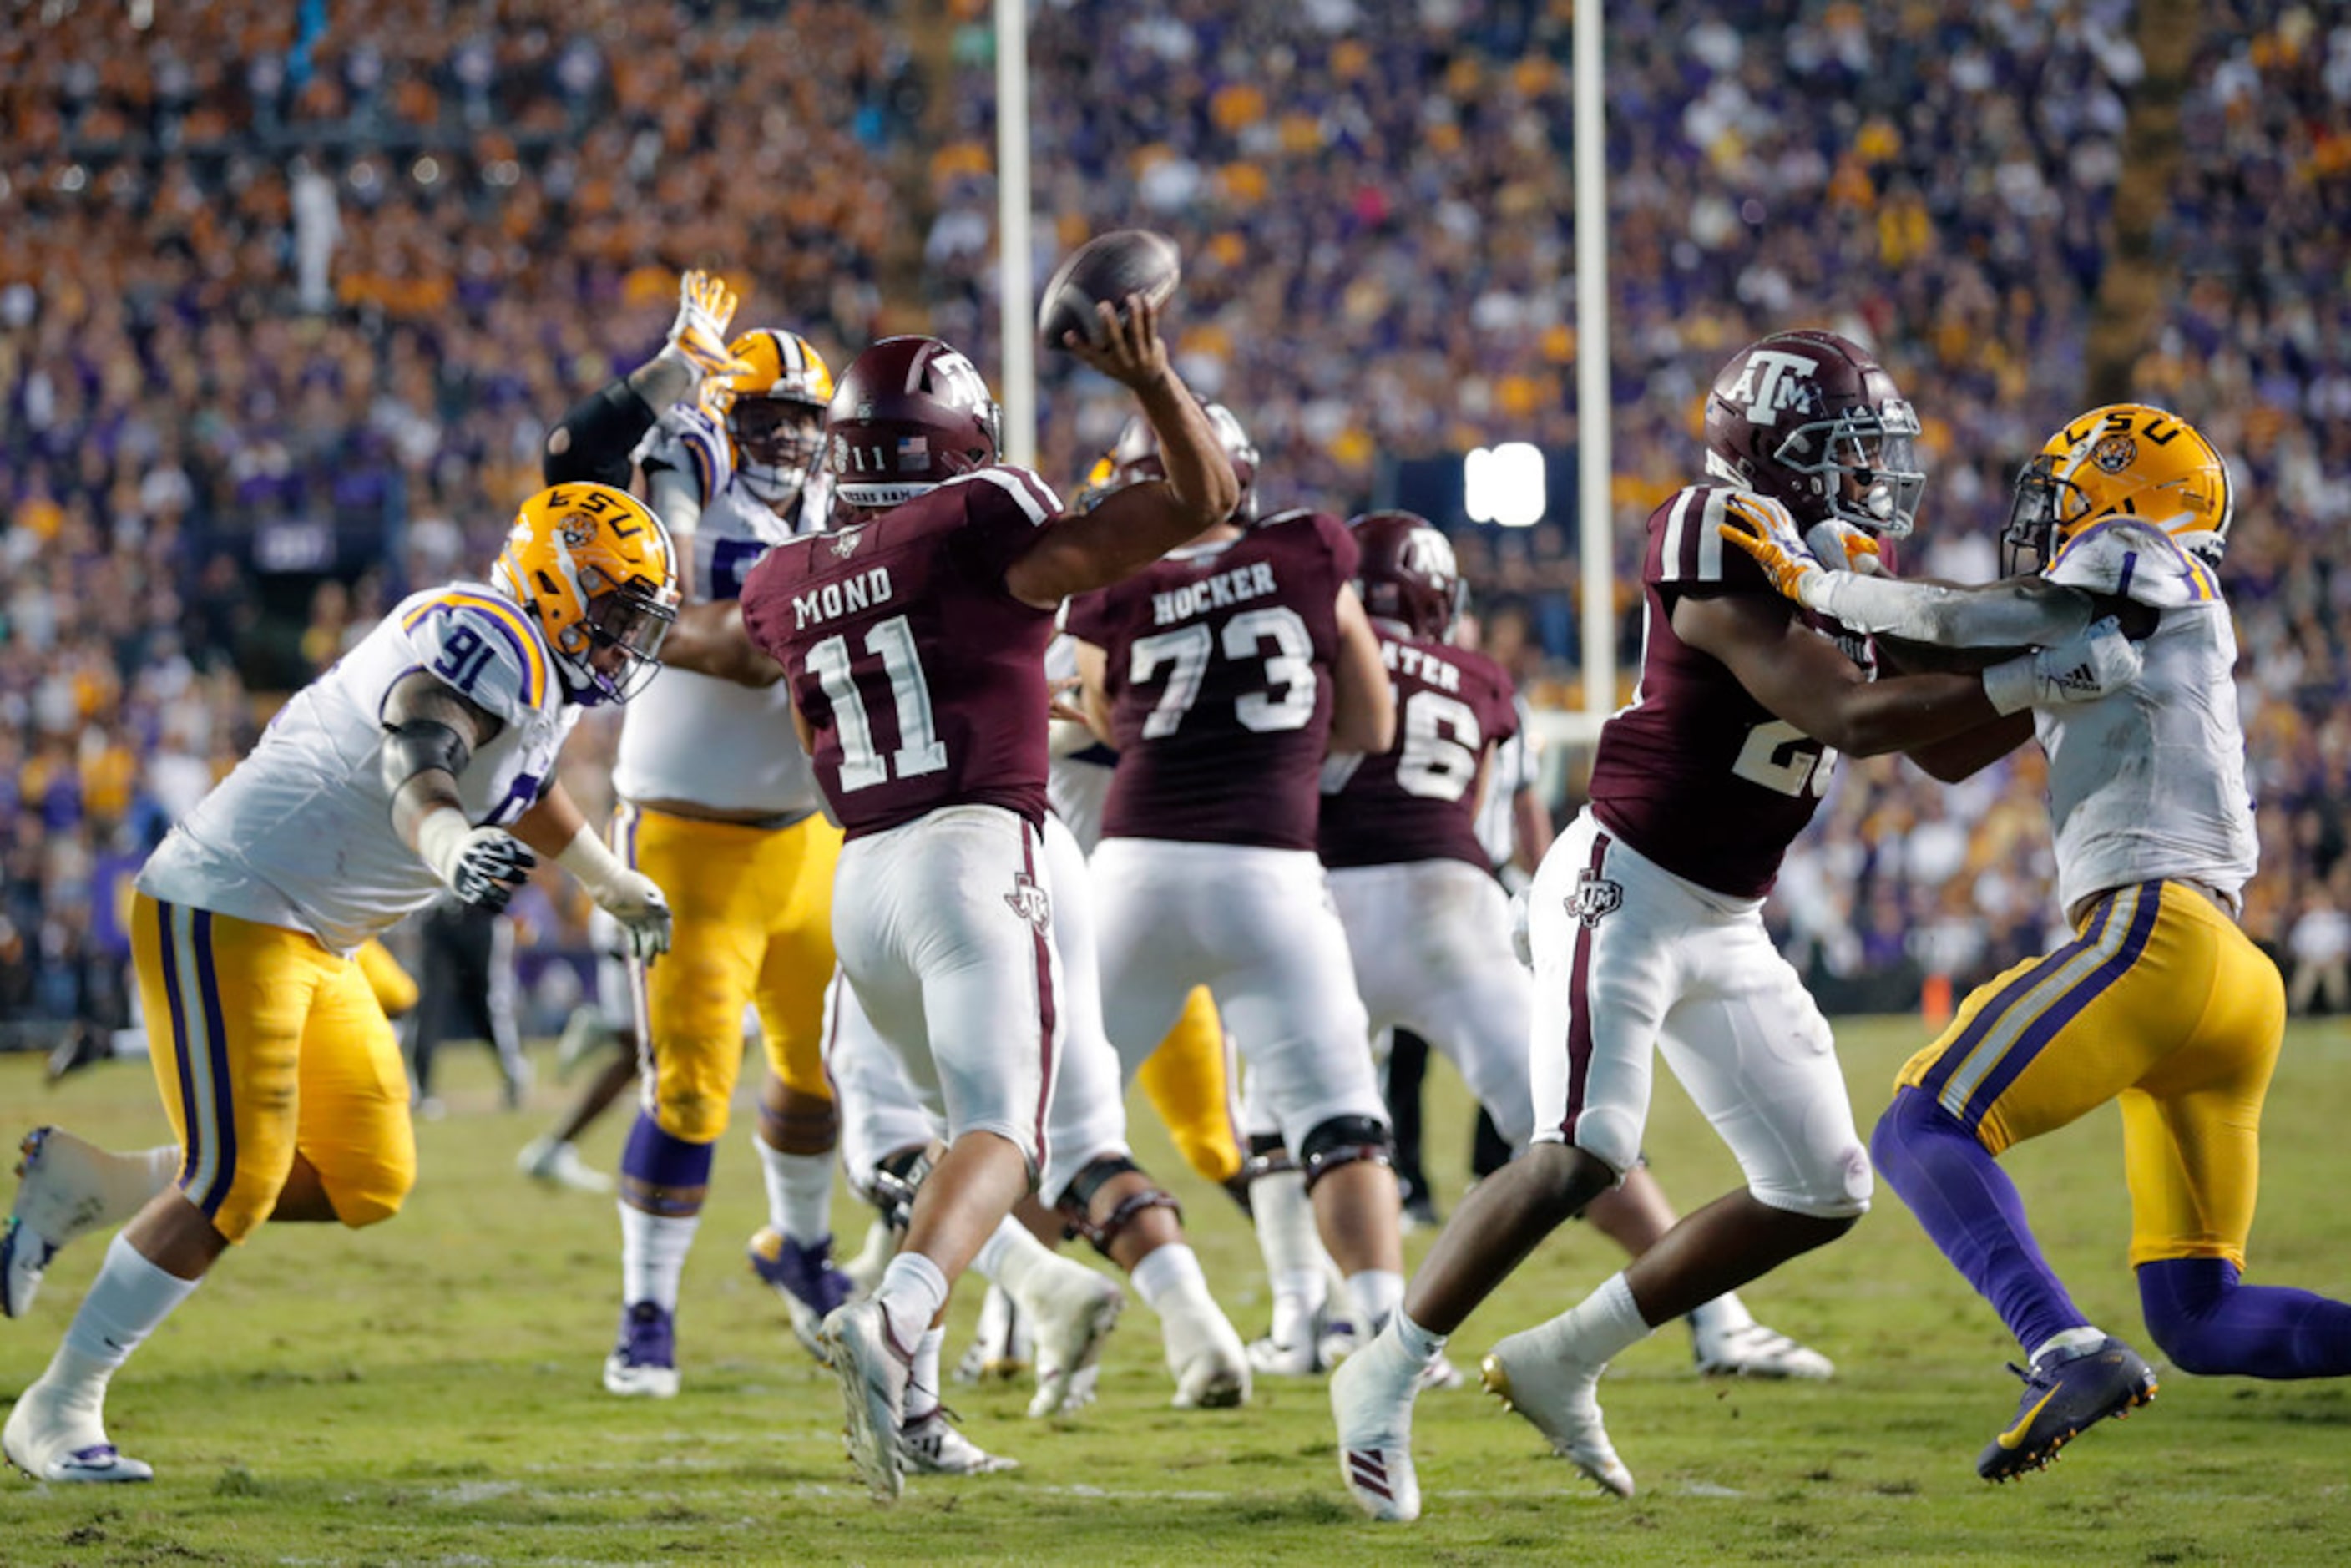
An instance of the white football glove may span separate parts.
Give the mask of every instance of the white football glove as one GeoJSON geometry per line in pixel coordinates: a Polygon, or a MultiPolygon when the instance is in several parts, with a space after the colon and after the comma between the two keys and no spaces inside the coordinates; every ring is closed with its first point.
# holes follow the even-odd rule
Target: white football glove
{"type": "Polygon", "coordinates": [[[463,904],[494,912],[503,911],[538,862],[530,848],[499,828],[469,825],[461,812],[444,806],[425,818],[417,828],[415,848],[421,859],[463,904]]]}
{"type": "Polygon", "coordinates": [[[1887,575],[1880,559],[1881,544],[1876,535],[1839,519],[1830,518],[1815,524],[1803,534],[1804,542],[1824,569],[1871,576],[1887,575]]]}
{"type": "Polygon", "coordinates": [[[622,927],[628,956],[641,960],[649,960],[670,950],[673,935],[673,915],[660,888],[650,878],[633,870],[622,868],[599,894],[597,903],[622,927]]]}
{"type": "Polygon", "coordinates": [[[671,404],[647,431],[632,453],[632,461],[649,472],[664,468],[700,478],[704,486],[702,497],[705,504],[724,492],[732,479],[732,444],[722,424],[698,403],[682,402],[671,404]]]}
{"type": "Polygon", "coordinates": [[[726,330],[737,306],[737,297],[721,277],[694,268],[680,275],[680,308],[668,332],[664,351],[686,361],[701,377],[727,378],[750,369],[748,363],[734,355],[727,347],[726,330]]]}
{"type": "Polygon", "coordinates": [[[2137,645],[2121,632],[2117,620],[2110,616],[2097,621],[2064,642],[1985,669],[1980,676],[1988,697],[1997,711],[2007,716],[2029,707],[2049,707],[2095,701],[2133,683],[2143,667],[2144,658],[2137,645]]]}

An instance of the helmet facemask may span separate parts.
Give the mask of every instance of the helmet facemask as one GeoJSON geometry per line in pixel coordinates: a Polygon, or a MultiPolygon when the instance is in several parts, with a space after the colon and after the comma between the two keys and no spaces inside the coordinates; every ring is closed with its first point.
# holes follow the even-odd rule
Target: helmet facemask
{"type": "Polygon", "coordinates": [[[660,668],[659,652],[676,618],[675,596],[658,593],[636,580],[614,585],[593,565],[580,568],[579,580],[586,613],[565,641],[574,645],[561,650],[567,680],[575,699],[588,706],[627,702],[641,692],[660,668]]]}
{"type": "Polygon", "coordinates": [[[728,411],[727,421],[739,457],[738,473],[746,488],[772,509],[788,507],[805,487],[823,450],[823,405],[789,397],[737,397],[728,411]]]}
{"type": "Polygon", "coordinates": [[[1885,538],[1900,538],[1911,532],[1927,478],[1915,450],[1921,426],[1909,402],[1896,397],[1872,407],[1849,408],[1831,418],[1804,423],[1782,440],[1772,454],[1774,461],[1792,472],[1808,476],[1827,516],[1885,538]]]}

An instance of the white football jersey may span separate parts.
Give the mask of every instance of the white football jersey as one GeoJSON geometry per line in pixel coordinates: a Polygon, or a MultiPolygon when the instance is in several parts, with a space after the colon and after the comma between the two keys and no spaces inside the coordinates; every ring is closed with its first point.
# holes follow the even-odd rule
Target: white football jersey
{"type": "Polygon", "coordinates": [[[2185,552],[2161,529],[2128,517],[2093,527],[2071,541],[2045,570],[2051,580],[2089,591],[2124,597],[2164,612],[2155,632],[2141,644],[2145,668],[2133,685],[2092,702],[2036,709],[2036,733],[2049,758],[2049,787],[2063,907],[2109,888],[2168,877],[2196,881],[2235,901],[2256,868],[2258,851],[2233,676],[2237,653],[2231,616],[2210,569],[2185,552]]]}
{"type": "MultiPolygon", "coordinates": [[[[629,705],[618,747],[613,788],[628,801],[677,800],[721,810],[789,816],[812,815],[821,805],[811,766],[792,728],[788,682],[759,689],[665,666],[629,705]]],[[[707,500],[693,538],[695,600],[711,601],[738,598],[745,576],[768,548],[812,528],[796,528],[747,492],[738,480],[731,480],[715,499],[707,500]]],[[[822,517],[828,502],[817,476],[797,512],[802,519],[822,517]]]]}
{"type": "Polygon", "coordinates": [[[307,932],[345,956],[445,891],[443,883],[395,831],[380,754],[387,735],[380,716],[393,685],[413,671],[430,671],[501,722],[499,733],[475,751],[457,785],[466,817],[476,825],[508,826],[539,798],[580,709],[566,701],[552,659],[533,619],[494,587],[464,581],[409,597],[340,660],[286,704],[252,753],[170,833],[139,875],[137,887],[156,899],[307,932]]]}

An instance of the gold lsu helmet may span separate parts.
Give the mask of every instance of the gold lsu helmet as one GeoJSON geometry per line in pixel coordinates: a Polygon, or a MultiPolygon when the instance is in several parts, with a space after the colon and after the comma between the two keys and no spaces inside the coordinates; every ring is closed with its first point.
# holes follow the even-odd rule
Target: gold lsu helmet
{"type": "Polygon", "coordinates": [[[706,384],[704,402],[726,424],[734,450],[735,470],[752,495],[773,508],[787,507],[807,483],[823,450],[822,415],[835,391],[834,379],[823,357],[802,336],[783,329],[758,329],[739,336],[729,346],[729,352],[749,367],[706,384]]]}
{"type": "Polygon", "coordinates": [[[524,607],[545,636],[569,698],[584,706],[626,702],[659,668],[659,653],[680,603],[673,547],[666,529],[651,508],[625,492],[604,485],[582,483],[552,486],[527,499],[516,517],[492,574],[496,586],[524,607]]]}
{"type": "Polygon", "coordinates": [[[2217,568],[2227,538],[2233,513],[2233,494],[2224,460],[2210,441],[2181,417],[2149,404],[2117,403],[2085,412],[2052,435],[2017,479],[2009,521],[2001,536],[2004,571],[2011,575],[2043,570],[2071,540],[2097,523],[2120,516],[2134,517],[2168,532],[2182,549],[2217,568]]]}

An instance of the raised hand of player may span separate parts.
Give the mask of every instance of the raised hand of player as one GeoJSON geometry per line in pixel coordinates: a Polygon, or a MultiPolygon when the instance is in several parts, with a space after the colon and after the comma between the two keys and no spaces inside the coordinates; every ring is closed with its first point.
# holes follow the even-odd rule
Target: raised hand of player
{"type": "Polygon", "coordinates": [[[1782,504],[1768,497],[1742,492],[1730,495],[1725,503],[1725,521],[1717,528],[1721,537],[1757,560],[1776,591],[1788,599],[1810,605],[1804,592],[1812,581],[1826,575],[1825,570],[1800,534],[1791,515],[1782,504]]]}
{"type": "Polygon", "coordinates": [[[1825,570],[1848,571],[1865,576],[1888,576],[1881,558],[1881,543],[1876,534],[1837,518],[1828,518],[1813,525],[1804,532],[1804,542],[1825,570]]]}
{"type": "Polygon", "coordinates": [[[673,915],[663,892],[652,879],[632,869],[622,868],[611,873],[609,884],[595,890],[599,904],[622,927],[630,957],[649,961],[671,948],[673,933],[673,915]]]}
{"type": "Polygon", "coordinates": [[[1090,342],[1073,330],[1063,335],[1062,345],[1086,364],[1131,389],[1143,390],[1169,372],[1168,352],[1157,329],[1157,310],[1139,294],[1129,294],[1123,303],[1123,311],[1106,301],[1096,303],[1101,341],[1090,342]]]}
{"type": "Polygon", "coordinates": [[[726,332],[738,303],[737,295],[720,277],[693,268],[680,275],[680,308],[666,337],[666,349],[686,361],[705,378],[726,378],[749,370],[749,363],[730,353],[726,332]]]}

